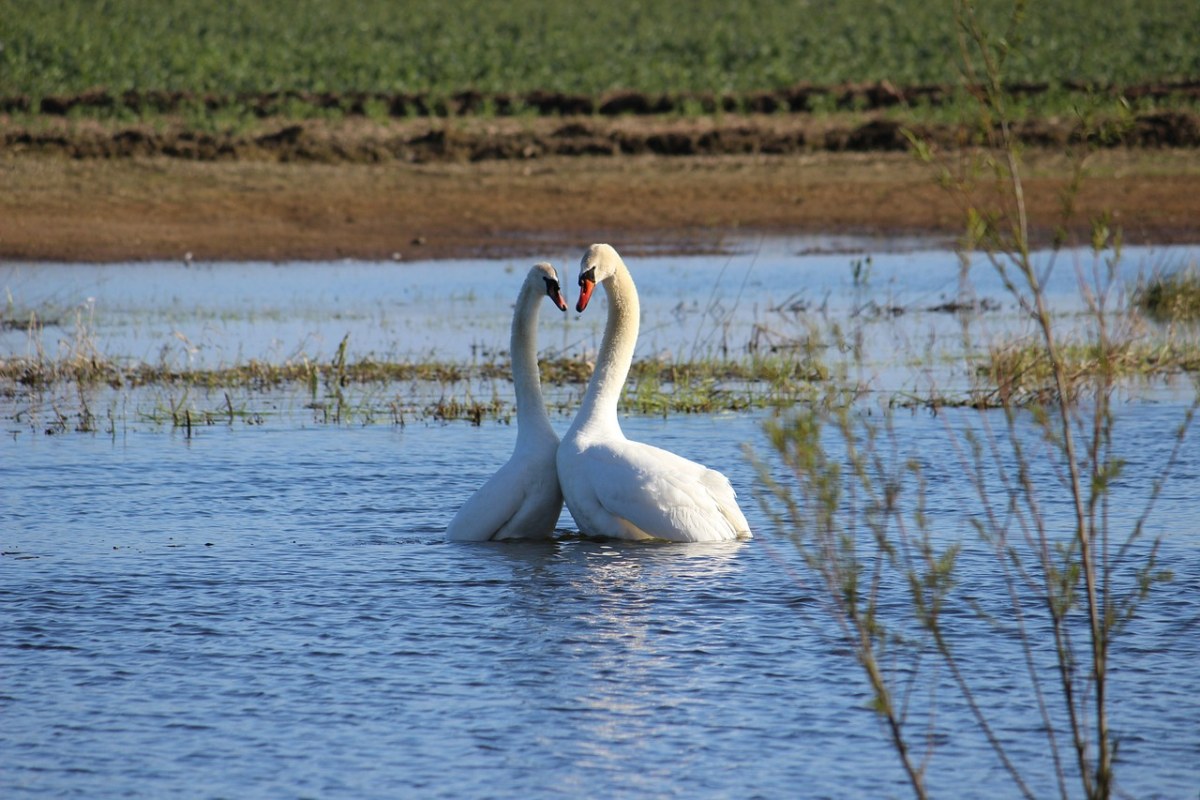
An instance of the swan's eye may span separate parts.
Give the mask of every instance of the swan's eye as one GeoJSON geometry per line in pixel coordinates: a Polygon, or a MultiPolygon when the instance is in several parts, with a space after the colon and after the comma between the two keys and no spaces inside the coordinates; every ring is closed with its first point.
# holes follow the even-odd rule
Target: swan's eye
{"type": "Polygon", "coordinates": [[[593,267],[580,274],[579,279],[579,285],[583,286],[586,282],[596,284],[595,275],[595,268],[593,267]]]}
{"type": "Polygon", "coordinates": [[[560,287],[558,281],[548,277],[544,277],[543,279],[546,285],[546,293],[552,297],[556,296],[560,291],[560,287]]]}

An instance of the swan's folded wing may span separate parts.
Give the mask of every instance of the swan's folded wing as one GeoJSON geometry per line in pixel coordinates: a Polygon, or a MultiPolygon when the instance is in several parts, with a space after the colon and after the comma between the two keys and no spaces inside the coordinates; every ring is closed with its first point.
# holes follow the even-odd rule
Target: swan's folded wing
{"type": "Polygon", "coordinates": [[[448,539],[460,541],[485,541],[492,538],[511,521],[521,508],[526,496],[525,486],[516,471],[508,463],[487,480],[484,485],[471,496],[458,511],[445,532],[448,539]]]}
{"type": "Polygon", "coordinates": [[[750,538],[751,534],[749,524],[739,506],[736,493],[730,481],[724,474],[712,469],[706,469],[700,480],[708,489],[723,515],[740,538],[750,538]]]}
{"type": "Polygon", "coordinates": [[[749,536],[749,528],[736,502],[736,496],[727,479],[721,474],[673,453],[637,442],[625,441],[590,449],[590,470],[598,502],[609,512],[626,520],[649,535],[674,541],[719,541],[749,536]]]}

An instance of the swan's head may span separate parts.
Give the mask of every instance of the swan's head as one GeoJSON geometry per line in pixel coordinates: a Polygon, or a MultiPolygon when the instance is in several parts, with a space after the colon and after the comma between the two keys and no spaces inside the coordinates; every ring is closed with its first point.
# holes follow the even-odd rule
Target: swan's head
{"type": "Polygon", "coordinates": [[[608,244],[593,244],[587,250],[581,260],[579,278],[580,292],[576,307],[577,312],[581,312],[586,308],[595,286],[615,274],[623,263],[617,251],[608,244]]]}
{"type": "Polygon", "coordinates": [[[567,311],[567,305],[561,290],[559,279],[556,271],[552,265],[546,262],[540,262],[532,267],[526,279],[527,284],[531,284],[539,290],[544,290],[545,294],[550,298],[561,311],[567,311]]]}

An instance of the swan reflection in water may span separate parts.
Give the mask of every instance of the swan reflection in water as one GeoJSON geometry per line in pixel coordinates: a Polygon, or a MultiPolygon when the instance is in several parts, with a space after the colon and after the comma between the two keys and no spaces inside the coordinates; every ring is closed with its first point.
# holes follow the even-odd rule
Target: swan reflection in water
{"type": "MultiPolygon", "coordinates": [[[[749,546],[746,542],[677,544],[590,540],[571,536],[547,542],[510,542],[484,545],[485,556],[505,562],[513,577],[503,582],[510,626],[523,641],[509,644],[525,652],[513,654],[523,671],[541,677],[514,689],[558,719],[555,733],[547,732],[544,746],[562,749],[564,730],[571,737],[570,756],[579,765],[621,771],[635,749],[662,748],[665,757],[688,750],[684,738],[696,725],[722,725],[721,719],[709,718],[698,703],[704,691],[690,680],[711,681],[726,648],[737,645],[740,614],[749,613],[736,575],[745,562],[737,557],[749,546]]],[[[741,680],[740,674],[730,672],[728,680],[741,680]]]]}

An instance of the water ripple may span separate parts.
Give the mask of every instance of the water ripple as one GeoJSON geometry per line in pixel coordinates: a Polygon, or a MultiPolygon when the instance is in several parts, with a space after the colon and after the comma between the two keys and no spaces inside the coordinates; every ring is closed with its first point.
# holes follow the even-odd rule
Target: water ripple
{"type": "MultiPolygon", "coordinates": [[[[480,443],[478,432],[447,425],[400,438],[379,428],[236,432],[189,448],[158,434],[122,446],[84,436],[63,447],[19,447],[20,467],[6,457],[4,497],[20,496],[19,512],[0,504],[1,550],[38,558],[0,557],[0,655],[4,678],[0,750],[6,751],[5,796],[395,797],[580,796],[794,797],[899,796],[907,792],[851,653],[821,616],[814,590],[789,578],[795,556],[750,501],[745,504],[759,538],[734,545],[625,545],[566,536],[551,542],[468,546],[443,542],[440,531],[456,507],[421,463],[480,443]]],[[[1160,553],[1176,579],[1154,593],[1116,647],[1112,689],[1123,788],[1139,796],[1185,796],[1196,787],[1200,708],[1200,550],[1189,491],[1160,501],[1174,532],[1160,553]]],[[[1019,759],[1047,767],[1018,652],[999,645],[969,613],[950,619],[956,642],[1019,759]]],[[[1006,784],[981,738],[969,732],[969,711],[943,698],[930,775],[938,795],[1004,797],[1006,784]]],[[[701,458],[724,465],[745,498],[751,497],[752,469],[732,456],[758,435],[754,418],[730,418],[717,427],[702,419],[669,421],[671,435],[701,458]]],[[[967,553],[964,580],[985,609],[1000,609],[987,553],[967,553]]],[[[667,423],[634,420],[643,438],[654,439],[667,423]]],[[[945,510],[936,517],[958,531],[966,525],[945,510]]]]}

